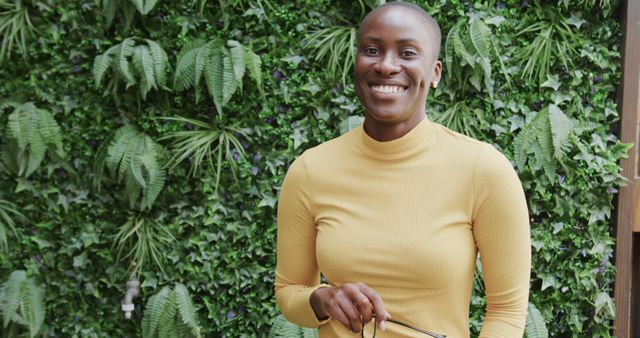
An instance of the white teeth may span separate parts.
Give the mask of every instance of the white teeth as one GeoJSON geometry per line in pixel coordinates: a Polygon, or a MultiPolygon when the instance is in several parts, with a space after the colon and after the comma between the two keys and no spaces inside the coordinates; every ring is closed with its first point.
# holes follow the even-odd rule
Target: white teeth
{"type": "Polygon", "coordinates": [[[388,94],[386,93],[393,93],[402,92],[406,89],[404,87],[400,86],[379,85],[378,85],[372,87],[372,89],[376,92],[388,94]]]}

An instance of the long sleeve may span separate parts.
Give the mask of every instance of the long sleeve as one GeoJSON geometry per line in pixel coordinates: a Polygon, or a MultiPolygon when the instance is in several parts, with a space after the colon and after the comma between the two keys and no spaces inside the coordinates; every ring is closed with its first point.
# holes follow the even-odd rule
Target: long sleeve
{"type": "Polygon", "coordinates": [[[475,200],[473,214],[473,233],[481,257],[487,302],[487,307],[480,338],[522,337],[526,320],[531,264],[531,250],[528,214],[525,196],[520,182],[515,171],[507,159],[492,147],[488,146],[480,153],[475,180],[475,200]]]}
{"type": "Polygon", "coordinates": [[[279,199],[277,221],[277,261],[275,285],[276,301],[285,317],[295,324],[307,327],[317,327],[325,322],[317,320],[309,301],[310,294],[320,286],[320,274],[316,259],[315,249],[316,229],[310,207],[309,196],[310,191],[308,176],[302,155],[290,167],[284,180],[279,199]]]}

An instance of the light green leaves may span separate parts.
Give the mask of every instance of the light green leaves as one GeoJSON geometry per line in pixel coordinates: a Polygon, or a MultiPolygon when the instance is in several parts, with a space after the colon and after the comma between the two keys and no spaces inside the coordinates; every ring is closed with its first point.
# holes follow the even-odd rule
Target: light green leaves
{"type": "Polygon", "coordinates": [[[328,66],[328,73],[335,79],[341,78],[343,84],[346,83],[347,76],[351,75],[355,61],[357,42],[357,28],[348,26],[333,26],[311,32],[308,39],[305,43],[305,47],[311,50],[312,54],[315,54],[315,61],[324,60],[328,66]]]}
{"type": "Polygon", "coordinates": [[[248,48],[233,40],[228,41],[226,45],[219,41],[214,40],[207,42],[197,41],[189,44],[179,53],[173,85],[175,90],[180,91],[194,87],[197,103],[200,98],[201,85],[203,76],[208,92],[216,107],[217,111],[221,114],[224,107],[238,89],[242,90],[242,80],[247,72],[262,94],[261,63],[260,57],[248,48]]]}
{"type": "Polygon", "coordinates": [[[127,29],[130,27],[134,15],[136,11],[142,15],[147,15],[155,6],[158,0],[102,0],[102,9],[107,21],[107,28],[111,26],[115,17],[117,12],[120,10],[125,18],[125,25],[127,29]]]}
{"type": "Polygon", "coordinates": [[[12,104],[14,111],[10,114],[8,119],[7,140],[7,145],[3,150],[1,154],[3,160],[9,169],[17,175],[21,177],[28,177],[37,169],[44,159],[47,154],[55,160],[59,160],[65,156],[62,143],[62,134],[59,126],[49,111],[37,108],[31,101],[23,104],[12,104]]]}
{"type": "Polygon", "coordinates": [[[528,303],[528,310],[525,328],[525,332],[526,338],[548,338],[548,331],[545,324],[544,319],[539,311],[533,303],[528,303]]]}
{"type": "Polygon", "coordinates": [[[269,338],[318,338],[319,334],[318,329],[310,328],[306,328],[300,327],[286,320],[282,314],[281,314],[276,317],[269,333],[269,338]]]}
{"type": "Polygon", "coordinates": [[[6,200],[0,199],[0,253],[7,253],[8,246],[8,242],[7,240],[9,232],[15,233],[15,218],[24,218],[24,216],[19,212],[14,204],[6,200]]]}
{"type": "Polygon", "coordinates": [[[142,99],[146,99],[147,94],[153,89],[157,90],[158,88],[168,89],[166,86],[168,63],[168,58],[166,52],[155,42],[149,39],[127,38],[120,43],[111,47],[104,53],[95,57],[93,68],[93,75],[96,86],[100,87],[103,80],[106,75],[111,75],[111,80],[107,86],[105,93],[110,91],[115,93],[120,82],[124,81],[125,85],[125,89],[137,85],[142,99]],[[111,74],[107,73],[111,69],[111,74]],[[143,43],[136,45],[139,42],[143,43]]]}
{"type": "Polygon", "coordinates": [[[171,117],[163,119],[176,121],[190,124],[194,126],[194,130],[174,132],[169,134],[160,140],[173,140],[171,144],[171,149],[174,154],[169,163],[172,168],[190,157],[191,163],[190,175],[195,175],[198,170],[202,168],[203,161],[207,161],[210,167],[215,173],[216,178],[215,183],[215,190],[217,190],[222,172],[223,164],[227,163],[230,167],[234,176],[237,170],[237,164],[233,154],[236,154],[238,160],[243,159],[245,155],[244,149],[237,136],[246,136],[246,132],[236,126],[217,126],[213,124],[198,120],[181,117],[171,117]]]}
{"type": "MultiPolygon", "coordinates": [[[[95,164],[96,180],[100,179],[105,166],[118,183],[125,181],[125,194],[132,209],[140,198],[140,210],[150,209],[164,186],[166,173],[160,161],[162,150],[149,136],[139,132],[132,126],[126,125],[115,132],[112,142],[105,142],[98,151],[95,164]]],[[[99,181],[94,182],[99,186],[99,181]]]]}
{"type": "Polygon", "coordinates": [[[550,77],[551,66],[560,61],[567,70],[572,62],[571,57],[579,54],[574,46],[578,46],[586,40],[571,28],[565,18],[557,22],[541,21],[522,28],[516,35],[517,36],[529,33],[536,33],[535,37],[529,45],[518,51],[514,55],[514,61],[522,68],[521,73],[521,77],[526,78],[531,82],[535,77],[540,85],[550,77]]]}
{"type": "Polygon", "coordinates": [[[494,81],[492,77],[492,71],[491,58],[495,56],[499,61],[502,73],[505,77],[508,85],[510,85],[509,76],[501,59],[500,54],[493,40],[493,35],[489,27],[483,22],[481,18],[473,17],[467,23],[466,19],[460,21],[453,26],[448,33],[445,42],[445,73],[450,86],[459,90],[464,91],[467,82],[471,84],[477,91],[485,91],[493,96],[494,81]],[[471,71],[464,70],[467,65],[471,67],[471,71]]]}
{"type": "Polygon", "coordinates": [[[126,222],[122,225],[114,238],[113,245],[117,250],[117,260],[120,261],[121,257],[130,259],[135,272],[143,271],[150,259],[160,271],[164,271],[163,266],[166,245],[175,239],[167,227],[159,221],[153,218],[149,218],[139,215],[135,215],[128,218],[126,222]],[[123,257],[123,252],[127,252],[123,257]]]}
{"type": "Polygon", "coordinates": [[[34,337],[40,334],[44,320],[45,315],[44,294],[44,290],[35,284],[34,280],[27,277],[26,272],[21,270],[16,270],[10,274],[8,280],[4,282],[0,291],[0,312],[2,312],[3,322],[3,328],[6,329],[12,325],[16,325],[28,328],[28,337],[34,337]]]}
{"type": "Polygon", "coordinates": [[[514,141],[514,159],[519,170],[523,170],[526,162],[528,162],[530,167],[533,171],[543,168],[546,175],[551,181],[556,175],[556,167],[570,147],[571,140],[569,136],[574,127],[574,121],[565,115],[560,108],[552,104],[546,109],[541,110],[534,118],[516,137],[514,141]]]}
{"type": "Polygon", "coordinates": [[[149,298],[145,308],[142,324],[142,338],[162,338],[183,337],[188,338],[192,337],[197,338],[201,337],[201,329],[198,323],[196,311],[188,291],[183,284],[177,283],[172,291],[167,287],[162,288],[159,292],[149,298]]]}
{"type": "Polygon", "coordinates": [[[35,31],[35,28],[32,23],[27,7],[23,5],[21,1],[12,1],[10,2],[0,1],[0,36],[2,39],[0,46],[0,64],[11,56],[12,51],[16,48],[23,56],[27,56],[27,47],[26,42],[28,37],[32,36],[35,31]]]}

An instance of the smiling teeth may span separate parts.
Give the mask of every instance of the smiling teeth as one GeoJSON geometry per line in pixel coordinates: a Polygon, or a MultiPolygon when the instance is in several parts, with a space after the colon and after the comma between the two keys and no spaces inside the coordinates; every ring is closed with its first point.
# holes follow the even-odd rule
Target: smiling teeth
{"type": "Polygon", "coordinates": [[[401,92],[405,91],[405,87],[399,86],[398,86],[397,86],[377,85],[379,86],[373,86],[372,88],[375,92],[384,93],[394,93],[401,92]]]}

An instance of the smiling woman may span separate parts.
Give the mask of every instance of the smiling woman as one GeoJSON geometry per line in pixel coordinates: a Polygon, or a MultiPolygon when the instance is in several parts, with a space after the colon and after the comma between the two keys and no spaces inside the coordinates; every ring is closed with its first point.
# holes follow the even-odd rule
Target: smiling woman
{"type": "Polygon", "coordinates": [[[481,255],[487,302],[485,320],[480,337],[517,337],[523,335],[527,304],[531,256],[527,207],[520,182],[509,161],[492,146],[452,131],[427,119],[426,100],[430,86],[435,87],[440,79],[442,66],[439,60],[440,33],[436,22],[419,7],[401,2],[391,2],[377,8],[365,18],[360,28],[355,69],[355,91],[366,112],[364,123],[346,134],[304,152],[291,166],[284,180],[278,207],[278,246],[276,276],[276,298],[283,313],[290,321],[303,326],[320,327],[320,337],[353,337],[355,332],[367,337],[415,337],[418,331],[432,336],[469,337],[469,301],[477,254],[481,255]],[[327,284],[320,284],[320,273],[328,280],[327,284]]]}

